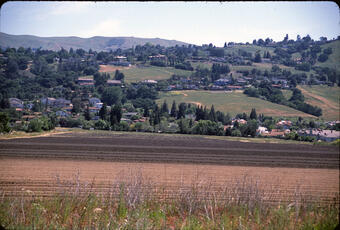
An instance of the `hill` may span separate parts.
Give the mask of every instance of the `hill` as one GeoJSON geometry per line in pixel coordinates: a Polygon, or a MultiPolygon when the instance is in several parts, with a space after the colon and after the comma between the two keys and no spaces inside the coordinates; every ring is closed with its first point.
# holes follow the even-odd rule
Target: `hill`
{"type": "Polygon", "coordinates": [[[305,98],[306,102],[314,106],[318,106],[318,107],[322,108],[323,114],[321,118],[323,118],[326,120],[340,120],[339,114],[340,92],[340,88],[338,87],[332,87],[321,85],[317,86],[298,86],[298,87],[302,92],[305,98]]]}
{"type": "Polygon", "coordinates": [[[170,106],[175,99],[177,105],[182,102],[191,103],[201,106],[201,105],[206,106],[209,110],[213,103],[215,109],[225,113],[229,112],[233,116],[237,115],[236,114],[245,112],[249,114],[252,108],[255,108],[258,114],[262,113],[267,116],[280,117],[313,117],[313,116],[291,108],[286,106],[272,103],[258,98],[250,97],[246,96],[242,91],[234,91],[225,93],[224,91],[171,91],[173,92],[160,93],[160,99],[156,102],[161,105],[165,99],[170,106]]]}
{"type": "Polygon", "coordinates": [[[72,47],[74,49],[82,49],[87,50],[91,49],[97,51],[106,51],[119,49],[126,49],[131,48],[138,45],[143,45],[147,43],[150,43],[154,45],[160,45],[166,47],[180,45],[189,45],[186,43],[174,40],[169,40],[157,38],[147,38],[125,37],[107,37],[97,36],[89,38],[82,38],[73,36],[69,37],[41,37],[29,35],[12,35],[0,32],[0,47],[5,48],[9,47],[14,48],[24,47],[25,48],[31,47],[32,48],[39,48],[57,51],[61,49],[61,47],[68,50],[72,47]]]}

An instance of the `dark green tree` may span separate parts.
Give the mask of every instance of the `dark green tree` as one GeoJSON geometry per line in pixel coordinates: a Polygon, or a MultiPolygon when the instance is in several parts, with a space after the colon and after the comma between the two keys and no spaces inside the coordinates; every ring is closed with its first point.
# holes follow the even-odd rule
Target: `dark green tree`
{"type": "Polygon", "coordinates": [[[212,105],[209,113],[209,120],[215,122],[217,121],[216,114],[214,107],[214,105],[212,105]]]}
{"type": "Polygon", "coordinates": [[[175,99],[172,104],[171,111],[170,113],[171,117],[177,117],[177,113],[178,113],[176,104],[175,99]]]}
{"type": "Polygon", "coordinates": [[[119,124],[122,116],[122,108],[120,104],[115,104],[112,108],[111,106],[110,119],[111,127],[112,125],[115,129],[115,126],[119,124]]]}
{"type": "Polygon", "coordinates": [[[85,111],[84,114],[85,120],[90,121],[91,119],[91,115],[90,111],[89,106],[87,106],[85,111]]]}
{"type": "Polygon", "coordinates": [[[114,105],[112,104],[117,104],[121,103],[122,97],[122,91],[120,87],[109,87],[104,90],[102,96],[102,101],[108,105],[109,106],[114,105]]]}
{"type": "Polygon", "coordinates": [[[107,104],[105,103],[104,102],[99,112],[99,115],[100,119],[105,120],[107,120],[108,111],[107,110],[107,104]]]}
{"type": "Polygon", "coordinates": [[[185,112],[187,108],[187,107],[186,103],[181,103],[180,102],[178,111],[177,115],[177,119],[180,119],[185,117],[185,112]]]}
{"type": "Polygon", "coordinates": [[[164,100],[161,111],[162,114],[168,114],[169,112],[168,104],[167,104],[166,100],[164,100]]]}
{"type": "Polygon", "coordinates": [[[0,133],[6,133],[10,132],[11,129],[9,123],[9,119],[10,121],[8,114],[3,112],[0,112],[0,133]]]}
{"type": "Polygon", "coordinates": [[[254,120],[252,119],[257,120],[257,116],[256,109],[254,108],[252,108],[250,115],[250,119],[252,120],[254,120]]]}

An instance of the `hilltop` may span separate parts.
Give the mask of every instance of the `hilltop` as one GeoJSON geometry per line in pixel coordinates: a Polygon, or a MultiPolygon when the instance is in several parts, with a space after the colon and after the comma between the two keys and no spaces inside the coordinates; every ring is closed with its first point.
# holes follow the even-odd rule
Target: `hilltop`
{"type": "Polygon", "coordinates": [[[109,37],[97,36],[89,38],[82,38],[74,36],[66,37],[41,37],[30,35],[12,35],[0,32],[0,47],[5,48],[9,47],[14,48],[24,47],[25,48],[39,48],[56,51],[61,49],[61,47],[68,50],[72,47],[74,49],[82,49],[87,50],[91,49],[95,51],[105,51],[121,49],[126,49],[131,48],[138,45],[143,45],[147,43],[167,47],[179,45],[180,46],[189,44],[184,42],[173,40],[169,40],[157,38],[148,38],[126,37],[109,37]]]}

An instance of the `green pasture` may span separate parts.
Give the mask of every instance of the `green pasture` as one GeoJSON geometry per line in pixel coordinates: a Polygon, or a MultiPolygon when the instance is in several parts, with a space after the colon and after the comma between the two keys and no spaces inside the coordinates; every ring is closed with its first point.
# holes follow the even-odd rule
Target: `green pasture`
{"type": "Polygon", "coordinates": [[[294,117],[298,116],[305,117],[313,117],[313,116],[296,110],[292,108],[286,106],[280,105],[267,101],[257,98],[249,97],[241,91],[223,92],[225,91],[178,91],[164,92],[160,93],[160,99],[156,100],[159,105],[163,103],[165,99],[170,106],[175,99],[177,105],[182,102],[189,103],[193,103],[199,105],[207,106],[208,109],[210,109],[211,105],[214,105],[215,109],[225,113],[229,112],[233,116],[237,115],[236,114],[245,112],[249,114],[252,108],[255,108],[258,114],[263,113],[264,115],[276,117],[294,117]]]}

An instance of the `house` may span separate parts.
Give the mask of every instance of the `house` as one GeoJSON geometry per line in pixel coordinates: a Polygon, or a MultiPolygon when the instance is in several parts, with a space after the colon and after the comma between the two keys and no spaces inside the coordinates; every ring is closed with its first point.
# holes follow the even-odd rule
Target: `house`
{"type": "Polygon", "coordinates": [[[9,98],[10,107],[16,108],[20,108],[23,109],[24,107],[23,101],[17,98],[9,98]]]}
{"type": "Polygon", "coordinates": [[[268,134],[269,133],[266,127],[259,126],[257,130],[256,131],[257,135],[259,135],[268,134]]]}
{"type": "Polygon", "coordinates": [[[100,109],[96,107],[89,107],[90,114],[91,113],[97,113],[100,109]]]}
{"type": "Polygon", "coordinates": [[[111,86],[120,86],[122,84],[120,80],[107,80],[107,84],[111,86]]]}
{"type": "Polygon", "coordinates": [[[127,113],[123,113],[122,116],[124,118],[131,119],[132,117],[137,115],[139,113],[135,112],[129,112],[127,113]]]}
{"type": "Polygon", "coordinates": [[[278,122],[277,121],[276,126],[281,127],[284,129],[288,129],[292,126],[292,122],[288,120],[282,120],[278,122]]]}
{"type": "Polygon", "coordinates": [[[67,112],[63,110],[60,110],[56,112],[56,116],[61,117],[67,117],[71,115],[67,112]]]}
{"type": "Polygon", "coordinates": [[[215,85],[222,86],[228,85],[230,83],[230,79],[222,78],[217,80],[214,82],[215,85]]]}
{"type": "Polygon", "coordinates": [[[340,131],[332,130],[327,130],[313,129],[308,130],[310,131],[303,130],[299,130],[298,133],[300,135],[307,136],[311,136],[316,137],[317,140],[323,140],[321,141],[331,142],[336,140],[340,138],[340,131]]]}
{"type": "Polygon", "coordinates": [[[25,115],[21,117],[23,118],[22,119],[25,121],[29,121],[35,118],[39,117],[40,116],[30,115],[25,115]]]}
{"type": "Polygon", "coordinates": [[[284,137],[285,135],[286,134],[290,132],[291,131],[286,130],[282,131],[284,130],[276,129],[271,130],[269,133],[265,133],[261,134],[264,136],[275,137],[284,137]]]}
{"type": "Polygon", "coordinates": [[[159,55],[149,56],[149,58],[150,60],[155,61],[166,61],[166,56],[165,55],[157,54],[159,55]]]}
{"type": "Polygon", "coordinates": [[[144,84],[148,84],[152,85],[157,84],[157,81],[153,80],[144,80],[140,82],[144,84]]]}
{"type": "Polygon", "coordinates": [[[224,87],[216,85],[212,85],[210,88],[210,90],[224,90],[224,87]]]}
{"type": "Polygon", "coordinates": [[[242,124],[247,124],[247,121],[243,119],[233,119],[232,122],[233,125],[237,120],[238,123],[244,125],[242,124]]]}
{"type": "Polygon", "coordinates": [[[72,105],[70,100],[67,100],[63,98],[57,98],[59,99],[55,99],[52,105],[54,107],[58,108],[69,107],[69,106],[73,107],[73,105],[72,105]]]}
{"type": "Polygon", "coordinates": [[[103,103],[97,103],[93,106],[99,109],[101,109],[103,105],[103,103]]]}
{"type": "Polygon", "coordinates": [[[243,86],[226,86],[226,89],[229,90],[240,90],[244,88],[243,86]]]}
{"type": "Polygon", "coordinates": [[[78,77],[77,83],[82,86],[94,85],[94,82],[93,78],[83,77],[78,77]]]}
{"type": "Polygon", "coordinates": [[[41,103],[44,105],[46,105],[46,102],[48,106],[52,106],[54,103],[56,99],[55,98],[47,97],[48,98],[44,98],[40,99],[41,103]]]}
{"type": "Polygon", "coordinates": [[[95,106],[97,103],[101,103],[101,100],[99,98],[93,97],[94,98],[89,98],[89,103],[91,106],[95,106]]]}

